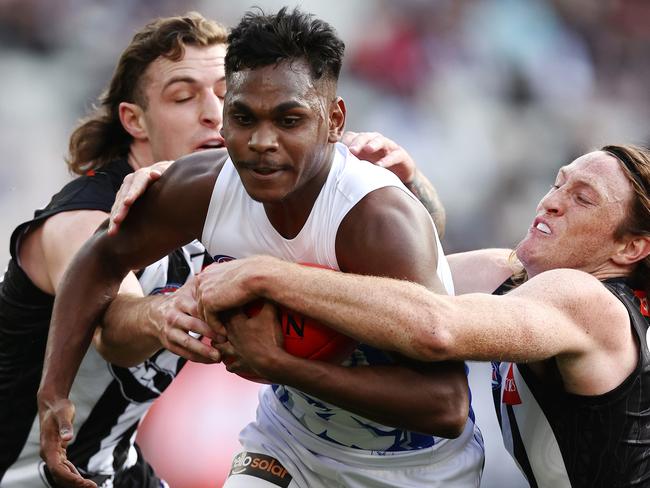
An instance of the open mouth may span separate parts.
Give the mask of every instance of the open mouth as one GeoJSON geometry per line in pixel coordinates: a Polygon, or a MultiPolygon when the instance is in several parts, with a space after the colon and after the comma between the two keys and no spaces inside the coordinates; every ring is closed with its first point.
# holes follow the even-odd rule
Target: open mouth
{"type": "Polygon", "coordinates": [[[266,176],[271,175],[280,171],[280,169],[278,168],[260,167],[258,168],[250,168],[253,172],[259,175],[266,176]]]}
{"type": "Polygon", "coordinates": [[[549,235],[551,234],[551,230],[549,226],[546,224],[542,222],[538,222],[534,227],[538,230],[544,234],[549,235]]]}
{"type": "Polygon", "coordinates": [[[200,151],[216,149],[223,148],[225,147],[225,142],[222,137],[216,136],[212,136],[206,138],[201,141],[202,143],[196,147],[194,151],[200,151]]]}
{"type": "Polygon", "coordinates": [[[220,143],[216,142],[214,143],[210,143],[204,144],[200,146],[196,149],[196,151],[200,151],[214,149],[222,148],[224,147],[223,143],[220,143]]]}

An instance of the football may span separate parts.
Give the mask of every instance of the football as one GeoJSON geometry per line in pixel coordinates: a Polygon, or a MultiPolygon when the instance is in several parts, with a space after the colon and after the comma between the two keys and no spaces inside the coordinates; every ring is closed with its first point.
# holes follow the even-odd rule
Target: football
{"type": "MultiPolygon", "coordinates": [[[[284,337],[284,349],[289,353],[295,356],[307,359],[324,361],[338,364],[345,360],[355,349],[357,342],[349,337],[337,332],[313,319],[307,317],[287,308],[278,305],[278,321],[282,329],[284,337]]],[[[264,303],[262,299],[258,299],[243,307],[244,313],[250,317],[257,316],[264,303]]],[[[251,381],[262,383],[269,383],[264,379],[244,373],[236,373],[240,376],[251,381]]]]}

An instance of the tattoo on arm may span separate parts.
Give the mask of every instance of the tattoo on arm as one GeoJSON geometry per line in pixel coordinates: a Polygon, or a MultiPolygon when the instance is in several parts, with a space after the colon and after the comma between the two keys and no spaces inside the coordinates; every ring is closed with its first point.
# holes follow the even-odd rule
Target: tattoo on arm
{"type": "Polygon", "coordinates": [[[446,215],[445,210],[439,198],[437,191],[431,182],[422,174],[420,170],[416,170],[415,174],[411,182],[406,184],[407,187],[425,207],[430,214],[436,226],[439,235],[442,239],[445,231],[446,221],[446,215]]]}

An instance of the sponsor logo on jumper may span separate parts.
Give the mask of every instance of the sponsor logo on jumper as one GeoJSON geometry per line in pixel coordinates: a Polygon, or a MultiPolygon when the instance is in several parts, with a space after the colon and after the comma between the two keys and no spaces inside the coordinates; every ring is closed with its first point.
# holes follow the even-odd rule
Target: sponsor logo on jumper
{"type": "Polygon", "coordinates": [[[518,405],[522,403],[521,399],[519,395],[516,383],[514,378],[514,374],[513,370],[514,364],[510,364],[508,370],[503,386],[502,403],[509,405],[518,405]]]}
{"type": "Polygon", "coordinates": [[[249,452],[241,452],[234,458],[229,476],[238,475],[247,475],[256,477],[264,480],[283,488],[287,488],[292,479],[292,477],[278,460],[270,456],[264,454],[249,452]]]}

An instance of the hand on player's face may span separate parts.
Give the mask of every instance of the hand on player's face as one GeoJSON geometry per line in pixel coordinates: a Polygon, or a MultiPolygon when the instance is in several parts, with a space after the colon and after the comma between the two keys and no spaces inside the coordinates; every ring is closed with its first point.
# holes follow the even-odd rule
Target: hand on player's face
{"type": "Polygon", "coordinates": [[[152,183],[159,179],[165,170],[169,168],[174,161],[162,161],[153,165],[141,168],[125,177],[116,197],[112,207],[109,223],[108,234],[113,235],[117,233],[120,225],[124,220],[134,202],[141,196],[152,183]]]}
{"type": "Polygon", "coordinates": [[[162,304],[157,306],[158,316],[154,320],[158,329],[158,337],[163,347],[180,356],[192,361],[209,364],[221,361],[221,355],[217,350],[200,340],[199,335],[211,340],[218,340],[218,335],[203,321],[199,319],[198,305],[195,297],[196,289],[196,278],[192,278],[175,292],[167,296],[162,304]]]}
{"type": "Polygon", "coordinates": [[[245,313],[236,313],[229,316],[225,325],[227,333],[227,342],[213,345],[223,354],[224,362],[228,363],[227,369],[231,372],[253,374],[260,377],[270,379],[270,366],[274,365],[282,356],[287,354],[283,347],[284,339],[281,326],[278,320],[278,314],[275,305],[269,302],[265,302],[259,313],[252,317],[248,317],[245,313]]]}
{"type": "Polygon", "coordinates": [[[67,399],[61,399],[46,406],[41,405],[39,410],[41,447],[40,453],[57,485],[64,488],[97,488],[95,483],[82,477],[72,463],[67,459],[66,448],[73,437],[72,422],[74,418],[74,405],[67,399]]]}
{"type": "Polygon", "coordinates": [[[407,183],[412,182],[416,169],[416,164],[406,150],[390,139],[377,132],[363,132],[359,133],[350,131],[346,131],[342,137],[341,142],[348,146],[350,152],[358,158],[386,168],[396,174],[402,182],[407,183]]]}

